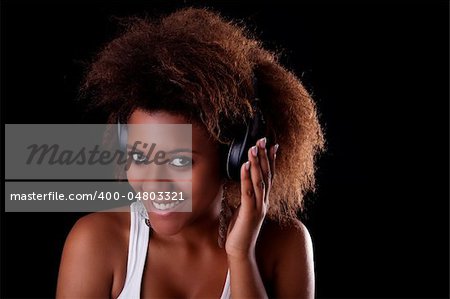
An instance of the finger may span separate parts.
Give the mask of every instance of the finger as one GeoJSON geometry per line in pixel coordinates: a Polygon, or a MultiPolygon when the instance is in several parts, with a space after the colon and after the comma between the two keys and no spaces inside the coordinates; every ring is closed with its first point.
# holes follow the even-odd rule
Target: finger
{"type": "Polygon", "coordinates": [[[250,164],[250,173],[253,186],[255,195],[256,208],[259,209],[261,208],[265,196],[266,184],[265,184],[258,155],[258,146],[255,145],[249,149],[248,153],[250,164]]]}
{"type": "Polygon", "coordinates": [[[272,181],[270,186],[272,186],[273,182],[276,172],[276,156],[279,145],[280,144],[275,144],[275,145],[271,147],[270,152],[270,158],[271,156],[270,163],[270,167],[272,175],[272,181]]]}
{"type": "Polygon", "coordinates": [[[265,196],[264,201],[267,201],[267,199],[270,189],[272,178],[271,180],[272,174],[270,163],[269,156],[266,149],[267,140],[265,137],[257,141],[258,149],[258,160],[259,160],[262,173],[266,188],[266,192],[265,196]]]}
{"type": "Polygon", "coordinates": [[[256,205],[256,202],[254,190],[251,178],[250,171],[251,163],[252,162],[248,161],[241,166],[241,208],[245,210],[246,211],[255,209],[256,205]]]}

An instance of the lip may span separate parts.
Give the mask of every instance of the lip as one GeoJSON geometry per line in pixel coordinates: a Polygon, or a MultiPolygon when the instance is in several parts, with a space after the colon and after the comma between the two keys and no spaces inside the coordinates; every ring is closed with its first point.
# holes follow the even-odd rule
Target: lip
{"type": "Polygon", "coordinates": [[[183,208],[183,206],[185,206],[187,199],[186,199],[182,201],[150,201],[148,205],[149,209],[149,213],[150,212],[160,215],[167,215],[172,214],[178,212],[182,212],[183,208]],[[176,204],[172,207],[168,208],[164,210],[160,209],[157,208],[156,205],[165,204],[170,204],[174,203],[176,204]]]}

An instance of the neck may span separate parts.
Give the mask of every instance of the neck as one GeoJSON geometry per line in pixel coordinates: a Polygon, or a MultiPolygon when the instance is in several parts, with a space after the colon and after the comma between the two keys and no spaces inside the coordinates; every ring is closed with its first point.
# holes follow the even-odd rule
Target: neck
{"type": "Polygon", "coordinates": [[[153,237],[159,241],[163,242],[167,245],[172,245],[174,246],[195,249],[207,247],[217,249],[218,247],[218,241],[219,219],[222,194],[222,189],[221,187],[214,201],[213,200],[207,212],[198,217],[191,223],[185,226],[184,228],[174,235],[166,236],[154,232],[153,237]]]}

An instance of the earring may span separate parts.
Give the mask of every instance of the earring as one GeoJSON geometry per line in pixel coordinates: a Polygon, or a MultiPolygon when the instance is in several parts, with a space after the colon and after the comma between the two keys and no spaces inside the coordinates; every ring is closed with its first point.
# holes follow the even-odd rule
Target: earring
{"type": "Polygon", "coordinates": [[[220,248],[224,248],[225,246],[226,239],[228,230],[229,221],[232,215],[232,212],[227,199],[226,196],[226,190],[227,192],[226,184],[224,184],[223,189],[221,201],[221,207],[219,217],[219,225],[218,240],[218,244],[220,248]]]}

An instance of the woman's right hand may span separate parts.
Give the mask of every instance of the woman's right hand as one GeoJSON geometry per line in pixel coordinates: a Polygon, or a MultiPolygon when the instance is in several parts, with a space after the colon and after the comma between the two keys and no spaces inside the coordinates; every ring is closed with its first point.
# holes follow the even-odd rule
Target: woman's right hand
{"type": "Polygon", "coordinates": [[[258,237],[262,223],[264,219],[269,206],[269,196],[275,170],[275,161],[278,144],[271,147],[269,151],[266,148],[266,137],[257,141],[256,145],[250,148],[248,152],[248,161],[241,166],[241,205],[235,210],[230,222],[225,247],[228,257],[240,259],[254,256],[256,241],[258,237]]]}

